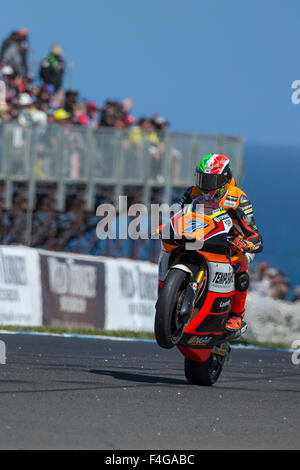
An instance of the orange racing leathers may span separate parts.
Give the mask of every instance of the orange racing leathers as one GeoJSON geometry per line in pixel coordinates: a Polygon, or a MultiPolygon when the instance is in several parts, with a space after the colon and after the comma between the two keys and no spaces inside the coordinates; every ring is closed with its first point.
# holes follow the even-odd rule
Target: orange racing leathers
{"type": "MultiPolygon", "coordinates": [[[[255,223],[252,206],[246,194],[241,189],[237,187],[233,178],[232,179],[225,195],[220,201],[220,207],[224,208],[232,219],[235,233],[236,235],[240,235],[242,239],[246,241],[244,248],[241,245],[241,250],[236,255],[232,257],[232,263],[235,273],[235,292],[231,307],[231,314],[239,314],[245,311],[245,305],[249,283],[249,278],[247,273],[248,265],[253,259],[255,253],[261,252],[263,248],[263,242],[262,237],[259,233],[255,223]]],[[[192,186],[186,190],[180,201],[182,205],[191,203],[194,198],[200,196],[200,192],[197,186],[192,186]]],[[[240,239],[238,238],[238,244],[240,239]]]]}

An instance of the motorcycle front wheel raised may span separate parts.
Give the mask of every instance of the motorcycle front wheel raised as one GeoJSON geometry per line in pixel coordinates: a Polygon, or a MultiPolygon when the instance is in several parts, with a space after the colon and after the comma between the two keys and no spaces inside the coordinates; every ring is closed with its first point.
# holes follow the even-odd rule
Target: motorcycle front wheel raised
{"type": "Polygon", "coordinates": [[[156,305],[155,326],[155,337],[158,344],[161,348],[169,349],[178,344],[182,336],[185,326],[185,322],[180,319],[180,312],[189,278],[189,275],[185,272],[176,268],[170,270],[164,282],[156,305]]]}

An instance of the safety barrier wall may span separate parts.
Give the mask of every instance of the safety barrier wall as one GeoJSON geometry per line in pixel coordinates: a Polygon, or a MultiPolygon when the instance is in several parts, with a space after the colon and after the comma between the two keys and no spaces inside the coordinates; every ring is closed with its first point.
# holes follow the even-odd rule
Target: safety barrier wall
{"type": "Polygon", "coordinates": [[[106,128],[95,130],[77,126],[65,126],[52,124],[47,126],[23,127],[15,123],[1,123],[0,128],[0,181],[4,185],[2,206],[6,209],[11,209],[13,202],[13,183],[24,183],[28,188],[27,211],[35,210],[37,184],[54,184],[56,188],[56,210],[65,211],[67,186],[73,184],[81,184],[84,188],[86,211],[94,211],[96,188],[112,188],[113,197],[116,204],[120,195],[125,193],[128,187],[138,188],[141,192],[141,202],[147,205],[151,199],[152,189],[162,189],[161,202],[171,203],[172,189],[185,188],[193,183],[194,172],[196,164],[202,156],[208,153],[223,153],[230,156],[237,181],[241,178],[243,171],[242,155],[243,147],[243,139],[224,135],[202,134],[193,134],[174,132],[159,133],[155,141],[150,133],[134,134],[132,130],[121,130],[106,128]]]}
{"type": "Polygon", "coordinates": [[[135,331],[153,331],[154,309],[157,292],[157,264],[130,260],[60,253],[19,246],[0,246],[0,325],[39,326],[43,325],[108,329],[123,329],[135,331]]]}
{"type": "MultiPolygon", "coordinates": [[[[119,259],[60,253],[18,246],[0,246],[0,325],[21,325],[36,326],[45,325],[90,328],[100,328],[112,330],[153,331],[154,325],[155,304],[157,297],[157,265],[146,261],[135,261],[127,259],[119,259]]],[[[290,347],[293,342],[300,339],[300,303],[292,303],[265,298],[250,292],[247,299],[246,318],[248,325],[248,331],[244,337],[250,341],[255,341],[285,344],[290,347]]]]}

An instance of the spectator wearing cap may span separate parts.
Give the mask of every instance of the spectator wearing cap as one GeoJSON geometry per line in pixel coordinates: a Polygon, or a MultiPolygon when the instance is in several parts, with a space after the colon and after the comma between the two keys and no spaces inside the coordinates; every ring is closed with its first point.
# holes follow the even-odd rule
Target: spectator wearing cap
{"type": "Polygon", "coordinates": [[[87,107],[86,115],[88,120],[88,126],[93,129],[96,129],[99,125],[98,120],[97,113],[99,110],[99,109],[96,103],[92,102],[88,102],[87,107]]]}
{"type": "Polygon", "coordinates": [[[167,129],[169,125],[169,123],[166,119],[166,118],[162,116],[158,113],[154,113],[152,119],[153,124],[156,130],[160,132],[165,132],[167,129]]]}
{"type": "Polygon", "coordinates": [[[86,106],[77,113],[76,118],[77,123],[85,127],[89,127],[92,129],[96,129],[99,125],[97,116],[98,106],[93,102],[88,102],[86,106]]]}
{"type": "Polygon", "coordinates": [[[12,104],[17,103],[18,95],[26,91],[23,83],[22,85],[22,77],[18,76],[10,65],[5,65],[1,70],[1,74],[4,81],[6,85],[6,102],[12,104]]]}
{"type": "Polygon", "coordinates": [[[26,127],[32,125],[33,123],[32,116],[30,112],[30,108],[33,104],[33,100],[29,94],[25,93],[21,93],[18,98],[18,106],[19,110],[18,119],[18,123],[22,126],[26,127]]]}
{"type": "Polygon", "coordinates": [[[47,123],[47,116],[46,112],[39,108],[37,104],[35,99],[26,93],[22,93],[19,95],[18,104],[20,110],[18,117],[18,123],[22,126],[26,127],[32,125],[45,126],[47,123]]]}
{"type": "Polygon", "coordinates": [[[40,65],[39,75],[44,84],[50,85],[54,85],[54,90],[57,91],[62,88],[63,80],[65,69],[65,62],[62,57],[63,53],[62,47],[58,45],[54,45],[51,49],[50,53],[44,58],[40,65]]]}
{"type": "Polygon", "coordinates": [[[13,69],[10,65],[3,65],[0,70],[1,77],[6,81],[10,78],[15,76],[15,73],[13,69]]]}
{"type": "MultiPolygon", "coordinates": [[[[0,80],[5,84],[6,92],[6,96],[10,95],[9,94],[8,89],[15,84],[14,83],[15,73],[13,69],[10,65],[3,65],[3,63],[0,69],[0,80]]],[[[13,95],[15,95],[16,94],[16,90],[14,90],[13,95]]]]}
{"type": "Polygon", "coordinates": [[[135,124],[136,120],[135,120],[134,116],[133,116],[130,114],[125,114],[124,119],[125,127],[128,128],[135,124]]]}
{"type": "Polygon", "coordinates": [[[54,122],[57,124],[66,124],[70,123],[70,121],[71,115],[65,109],[61,108],[60,108],[53,112],[53,114],[54,122]]]}

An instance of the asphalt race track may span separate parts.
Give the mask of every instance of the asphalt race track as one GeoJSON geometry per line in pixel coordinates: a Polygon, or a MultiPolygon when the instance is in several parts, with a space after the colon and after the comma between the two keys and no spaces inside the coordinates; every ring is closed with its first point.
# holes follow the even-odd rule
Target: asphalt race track
{"type": "Polygon", "coordinates": [[[218,383],[212,387],[189,386],[184,376],[183,358],[177,350],[163,350],[152,342],[104,340],[16,334],[1,334],[0,339],[6,343],[7,353],[7,363],[0,366],[0,449],[107,449],[111,450],[148,449],[262,449],[300,449],[300,366],[293,365],[290,352],[268,350],[234,349],[218,383]]]}

